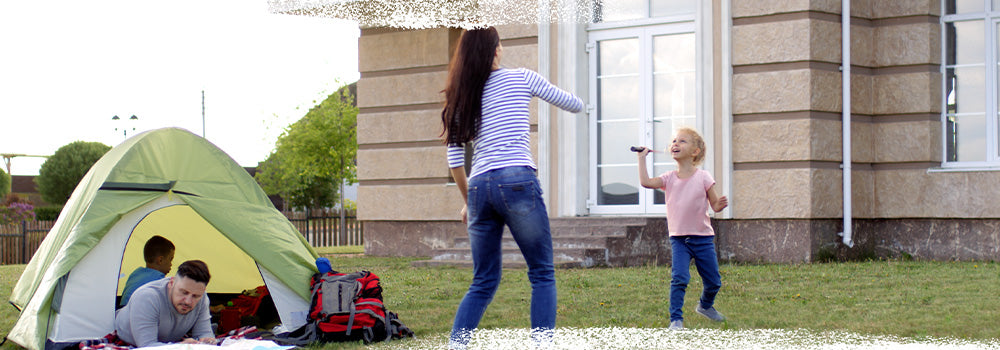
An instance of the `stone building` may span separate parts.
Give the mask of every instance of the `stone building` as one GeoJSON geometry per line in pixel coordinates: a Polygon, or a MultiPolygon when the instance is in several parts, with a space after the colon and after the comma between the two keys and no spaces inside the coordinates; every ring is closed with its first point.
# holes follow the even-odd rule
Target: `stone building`
{"type": "MultiPolygon", "coordinates": [[[[827,258],[898,257],[939,260],[1000,259],[1000,201],[993,200],[1000,184],[1000,121],[998,117],[998,40],[996,2],[950,0],[850,1],[849,197],[843,192],[844,106],[843,90],[842,1],[829,0],[671,0],[633,1],[613,9],[595,0],[579,2],[590,9],[584,19],[563,18],[551,23],[500,25],[506,67],[529,67],[587,102],[587,111],[573,115],[537,102],[533,103],[533,147],[555,235],[565,235],[562,246],[587,246],[586,261],[616,265],[664,262],[663,194],[638,187],[636,157],[627,147],[642,144],[664,149],[678,126],[696,127],[708,141],[708,157],[703,167],[714,175],[720,194],[730,197],[730,207],[714,216],[721,259],[731,261],[809,262],[827,258]],[[850,223],[849,242],[841,236],[845,221],[850,223]],[[844,220],[845,197],[849,199],[849,221],[844,220]]],[[[359,42],[358,121],[358,214],[365,226],[365,252],[376,255],[437,256],[439,260],[460,259],[465,231],[458,218],[462,200],[449,175],[440,133],[440,112],[448,62],[462,30],[450,28],[412,30],[362,26],[359,42]]],[[[668,155],[650,157],[656,175],[674,167],[668,155]]],[[[538,2],[524,11],[562,6],[567,1],[538,2]]]]}

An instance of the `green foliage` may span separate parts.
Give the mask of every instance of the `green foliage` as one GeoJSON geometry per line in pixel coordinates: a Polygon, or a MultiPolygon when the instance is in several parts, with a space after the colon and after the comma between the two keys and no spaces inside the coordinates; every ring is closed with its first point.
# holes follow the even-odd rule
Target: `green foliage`
{"type": "Polygon", "coordinates": [[[314,249],[318,254],[322,256],[327,255],[350,254],[355,254],[355,255],[364,253],[364,247],[360,245],[355,245],[351,246],[340,246],[318,247],[314,247],[314,249]]]}
{"type": "Polygon", "coordinates": [[[27,200],[15,194],[8,194],[0,205],[0,224],[18,223],[22,221],[27,221],[36,219],[33,210],[34,206],[27,200]]]}
{"type": "Polygon", "coordinates": [[[5,170],[0,169],[0,198],[6,197],[11,191],[12,180],[11,176],[4,171],[5,170]]]}
{"type": "Polygon", "coordinates": [[[45,206],[43,207],[35,207],[34,209],[36,220],[45,221],[52,221],[57,219],[63,207],[61,206],[45,206]]]}
{"type": "Polygon", "coordinates": [[[100,159],[111,147],[98,142],[75,141],[59,148],[56,152],[43,163],[35,180],[38,186],[38,190],[44,201],[54,204],[64,204],[78,184],[96,161],[100,159]]]}
{"type": "Polygon", "coordinates": [[[338,198],[339,182],[333,182],[336,180],[329,177],[312,177],[303,175],[299,177],[305,181],[299,184],[294,190],[290,192],[289,204],[294,208],[311,209],[332,206],[338,198]]]}
{"type": "Polygon", "coordinates": [[[348,213],[354,212],[355,214],[352,215],[356,215],[357,207],[357,203],[354,201],[350,199],[345,199],[343,204],[344,208],[343,209],[347,210],[348,213]]]}
{"type": "Polygon", "coordinates": [[[356,183],[356,172],[355,159],[357,151],[356,130],[357,107],[353,105],[354,98],[345,86],[314,107],[302,118],[285,129],[277,141],[275,151],[259,166],[256,178],[266,193],[280,195],[292,208],[320,208],[333,206],[337,202],[341,181],[348,183],[356,183]]]}

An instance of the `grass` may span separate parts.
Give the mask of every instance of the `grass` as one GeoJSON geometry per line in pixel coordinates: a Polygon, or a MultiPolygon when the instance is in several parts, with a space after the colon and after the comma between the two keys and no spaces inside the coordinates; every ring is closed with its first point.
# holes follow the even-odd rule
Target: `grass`
{"type": "Polygon", "coordinates": [[[344,246],[322,247],[315,247],[314,249],[318,254],[322,256],[327,255],[350,254],[363,254],[364,250],[363,246],[359,245],[353,246],[344,246]]]}
{"type": "MultiPolygon", "coordinates": [[[[943,337],[976,340],[1000,339],[1000,298],[995,297],[1000,281],[1000,264],[992,262],[946,262],[870,261],[868,262],[786,265],[721,265],[723,285],[715,306],[729,318],[725,323],[713,323],[693,314],[693,308],[701,290],[701,282],[693,270],[685,305],[685,326],[694,329],[736,330],[757,329],[803,329],[821,332],[844,331],[869,335],[891,335],[918,339],[943,337]]],[[[556,272],[559,299],[557,326],[577,328],[603,327],[664,328],[668,326],[667,310],[670,280],[670,267],[563,269],[556,272]]],[[[335,269],[342,271],[370,270],[381,277],[387,309],[398,313],[405,324],[415,331],[420,338],[443,338],[450,329],[455,310],[471,280],[471,269],[449,267],[413,268],[408,264],[417,258],[366,257],[349,250],[340,253],[327,252],[335,269]]],[[[524,269],[509,269],[505,274],[497,295],[481,321],[481,328],[528,328],[530,288],[524,269]]],[[[25,265],[0,266],[0,296],[5,300],[25,265]]],[[[15,308],[8,306],[0,309],[0,330],[10,330],[17,316],[15,308]]],[[[361,344],[328,344],[323,349],[361,349],[361,344]]],[[[17,348],[8,342],[2,349],[17,348]]]]}

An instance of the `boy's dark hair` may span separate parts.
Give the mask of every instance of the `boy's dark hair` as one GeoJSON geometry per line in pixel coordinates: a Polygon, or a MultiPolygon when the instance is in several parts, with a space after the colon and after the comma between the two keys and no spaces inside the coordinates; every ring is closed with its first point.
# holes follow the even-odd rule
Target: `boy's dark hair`
{"type": "Polygon", "coordinates": [[[145,244],[143,252],[145,262],[150,263],[154,261],[158,257],[165,256],[176,249],[172,242],[161,236],[155,235],[148,240],[145,244]]]}
{"type": "Polygon", "coordinates": [[[182,263],[177,270],[177,275],[181,277],[185,277],[201,283],[208,284],[210,279],[210,274],[207,266],[202,260],[189,260],[182,263]]]}

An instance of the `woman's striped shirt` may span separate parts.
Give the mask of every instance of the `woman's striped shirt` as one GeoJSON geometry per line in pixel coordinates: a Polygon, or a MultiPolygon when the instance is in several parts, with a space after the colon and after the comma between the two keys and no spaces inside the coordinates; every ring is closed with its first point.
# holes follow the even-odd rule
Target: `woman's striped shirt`
{"type": "MultiPolygon", "coordinates": [[[[492,72],[485,85],[482,100],[482,117],[480,129],[473,143],[472,167],[469,179],[487,171],[512,166],[529,166],[536,169],[530,149],[530,136],[529,103],[532,97],[536,96],[564,110],[575,113],[581,111],[584,105],[581,99],[554,86],[537,73],[527,69],[499,69],[492,72]]],[[[451,146],[447,150],[449,168],[464,167],[464,148],[451,146]]]]}

